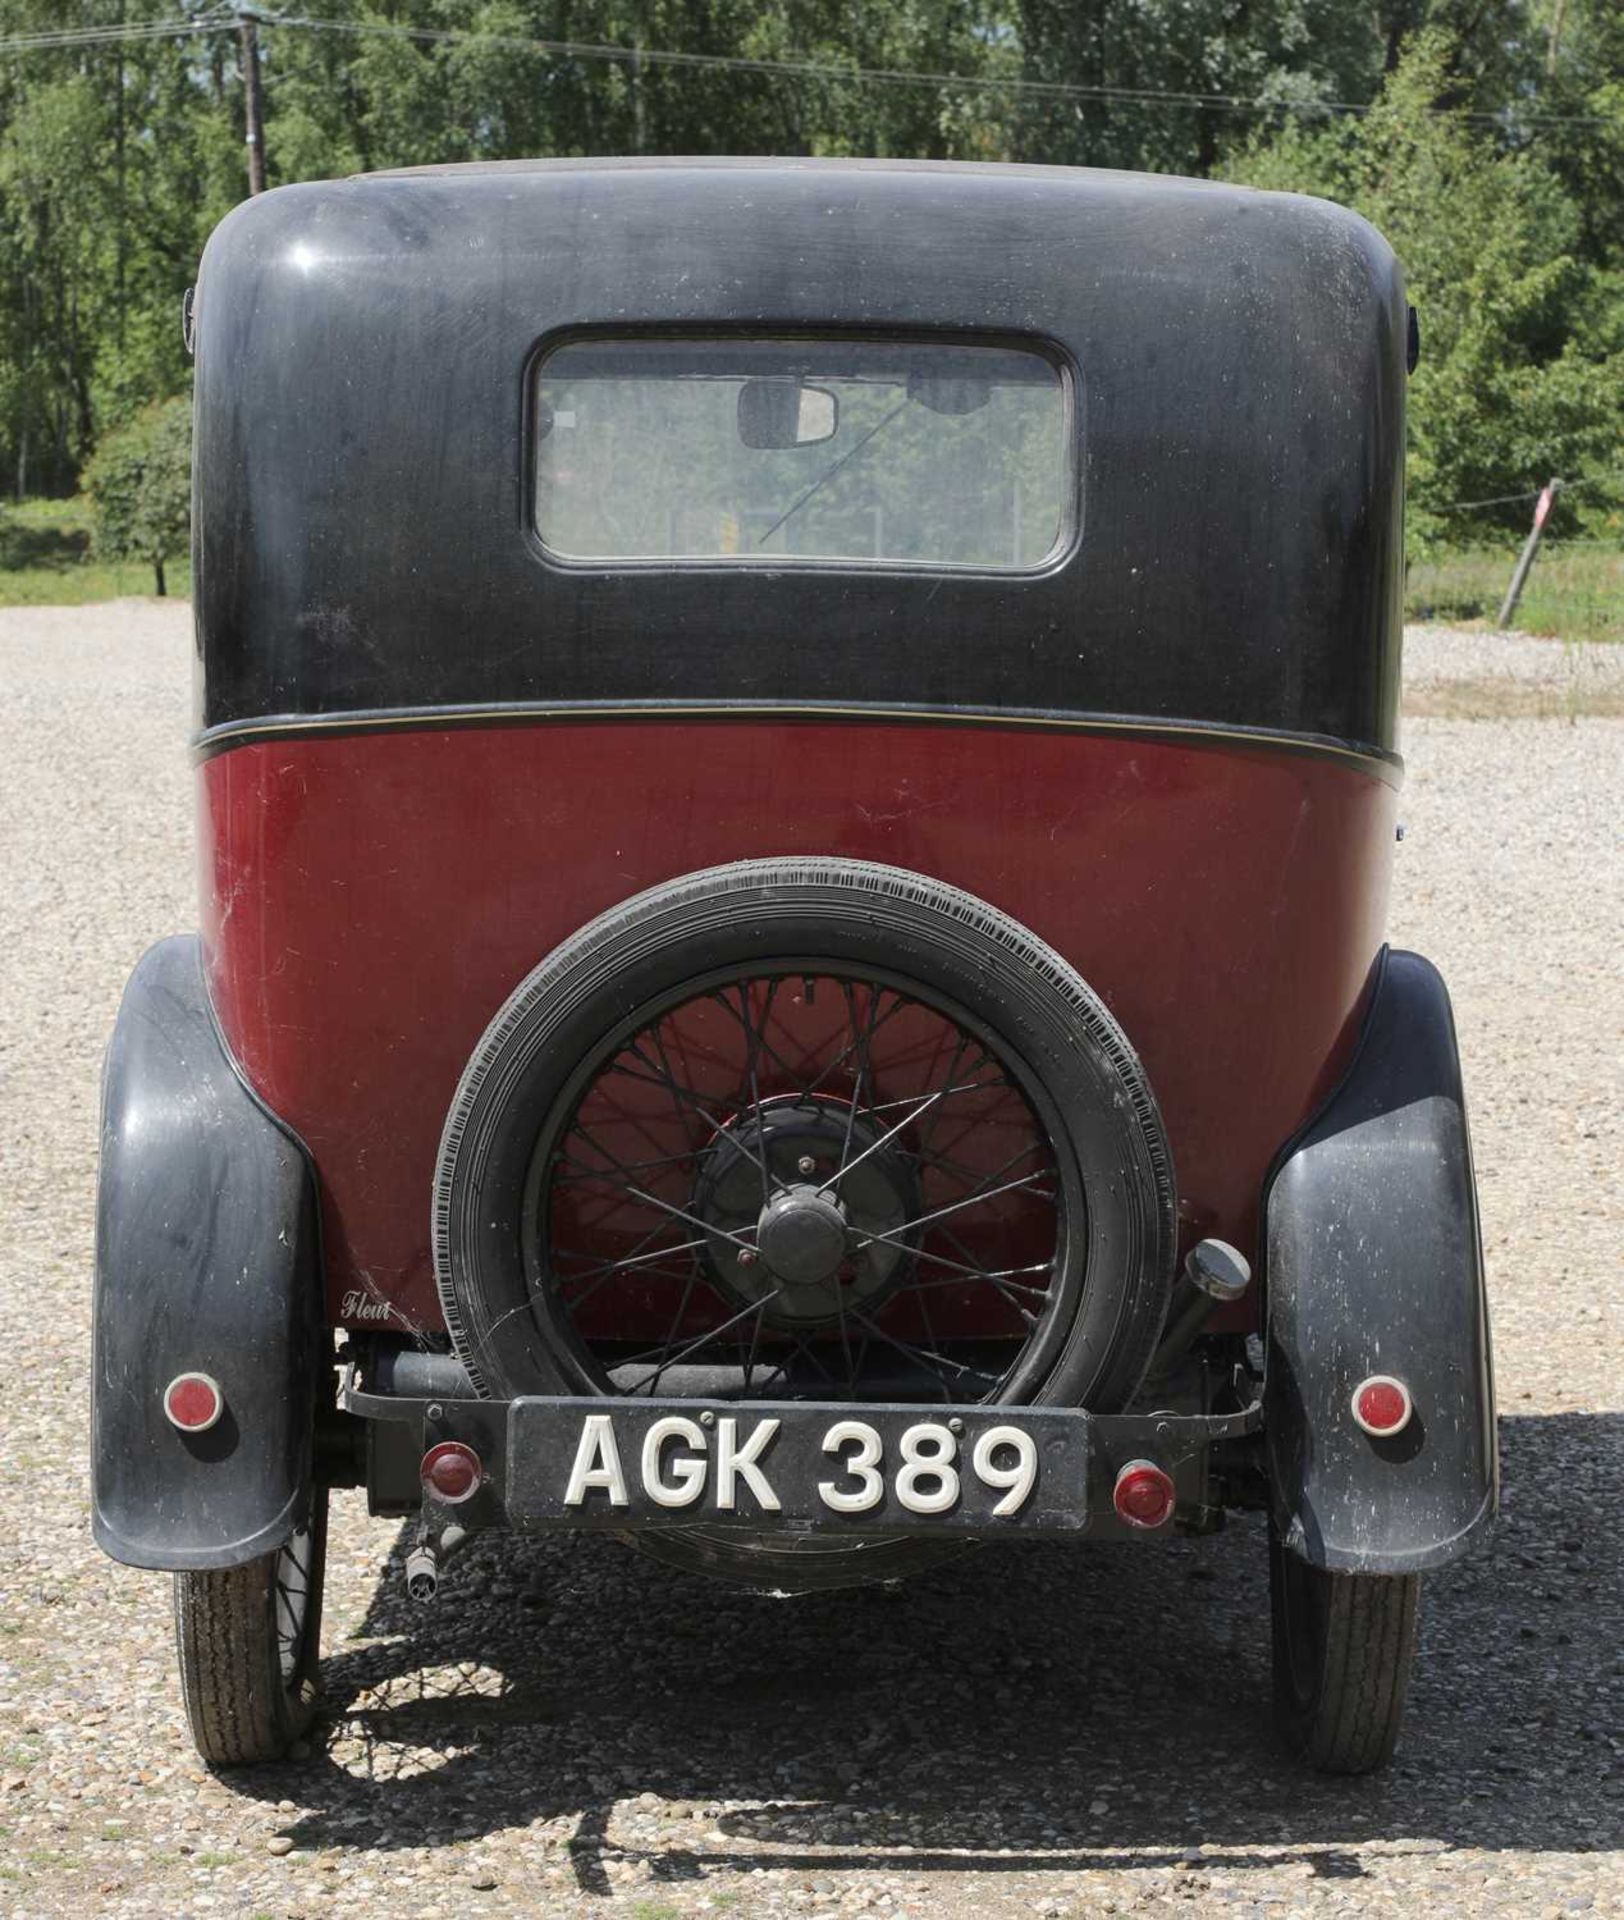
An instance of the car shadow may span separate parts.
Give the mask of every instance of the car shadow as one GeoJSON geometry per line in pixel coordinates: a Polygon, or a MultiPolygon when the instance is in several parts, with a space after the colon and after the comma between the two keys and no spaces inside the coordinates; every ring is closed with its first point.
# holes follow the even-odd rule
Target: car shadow
{"type": "Polygon", "coordinates": [[[482,1539],[451,1567],[432,1608],[405,1600],[398,1541],[356,1637],[325,1662],[329,1717],[310,1760],[229,1775],[237,1791],[273,1802],[294,1791],[304,1810],[284,1827],[299,1847],[432,1845],[547,1821],[569,1822],[568,1857],[580,1890],[608,1892],[616,1859],[663,1883],[731,1867],[919,1874],[1179,1866],[1198,1845],[1227,1850],[1204,1863],[1230,1873],[1295,1857],[1316,1877],[1360,1878],[1369,1846],[1586,1851],[1611,1844],[1603,1797],[1617,1729],[1608,1695],[1623,1642],[1624,1416],[1571,1414],[1503,1420],[1504,1515],[1489,1546],[1427,1584],[1420,1665],[1398,1758],[1385,1774],[1354,1781],[1305,1773],[1277,1745],[1270,1727],[1265,1535],[1254,1519],[1211,1539],[1081,1550],[1051,1543],[982,1552],[906,1585],[780,1602],[665,1570],[608,1539],[578,1536],[482,1539]],[[641,1793],[688,1810],[691,1844],[666,1819],[655,1839],[615,1835],[641,1793]]]}

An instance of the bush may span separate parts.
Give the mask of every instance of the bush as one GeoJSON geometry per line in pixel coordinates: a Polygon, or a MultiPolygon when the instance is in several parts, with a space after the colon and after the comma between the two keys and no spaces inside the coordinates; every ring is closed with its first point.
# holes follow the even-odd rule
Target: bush
{"type": "Polygon", "coordinates": [[[145,561],[153,566],[156,595],[166,594],[165,563],[185,553],[190,541],[191,401],[183,397],[155,404],[101,438],[84,480],[93,508],[93,541],[96,552],[107,559],[145,561]]]}

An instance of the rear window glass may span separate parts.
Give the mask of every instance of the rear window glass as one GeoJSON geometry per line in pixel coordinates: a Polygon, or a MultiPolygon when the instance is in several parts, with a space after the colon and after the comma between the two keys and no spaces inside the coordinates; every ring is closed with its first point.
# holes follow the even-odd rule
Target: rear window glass
{"type": "Polygon", "coordinates": [[[565,560],[784,564],[785,560],[1003,570],[1039,567],[1064,545],[1071,531],[1072,466],[1069,391],[1059,367],[1041,352],[992,345],[833,338],[596,338],[561,345],[539,362],[533,399],[535,529],[547,550],[565,560]]]}

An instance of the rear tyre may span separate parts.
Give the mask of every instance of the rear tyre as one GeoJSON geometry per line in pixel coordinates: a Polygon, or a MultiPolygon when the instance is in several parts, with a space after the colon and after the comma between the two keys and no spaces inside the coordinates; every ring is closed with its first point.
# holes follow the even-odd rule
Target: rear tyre
{"type": "Polygon", "coordinates": [[[314,1494],[309,1518],[284,1547],[237,1567],[179,1573],[174,1576],[174,1618],[183,1699],[196,1749],[209,1766],[222,1767],[280,1760],[310,1726],[318,1699],[319,1650],[327,1526],[327,1492],[321,1488],[314,1494]]]}
{"type": "Polygon", "coordinates": [[[1399,1732],[1414,1659],[1419,1619],[1420,1576],[1334,1573],[1309,1565],[1287,1549],[1271,1526],[1270,1575],[1275,1710],[1282,1736],[1293,1750],[1322,1772],[1352,1775],[1375,1771],[1390,1760],[1399,1732]]]}
{"type": "MultiPolygon", "coordinates": [[[[1117,1411],[1138,1387],[1165,1316],[1176,1236],[1172,1171],[1156,1105],[1134,1051],[1107,1009],[1057,953],[988,904],[919,874],[841,859],[774,859],[689,874],[610,910],[557,949],[517,988],[474,1052],[448,1116],[435,1198],[435,1267],[453,1343],[481,1393],[1060,1404],[1117,1411]]],[[[893,1578],[961,1550],[953,1540],[751,1538],[698,1526],[651,1532],[637,1542],[650,1554],[750,1586],[793,1591],[893,1578]]]]}

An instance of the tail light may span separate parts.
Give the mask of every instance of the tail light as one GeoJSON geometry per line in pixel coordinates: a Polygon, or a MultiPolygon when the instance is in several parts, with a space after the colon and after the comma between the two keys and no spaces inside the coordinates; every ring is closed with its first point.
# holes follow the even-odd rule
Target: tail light
{"type": "Polygon", "coordinates": [[[1378,1374],[1367,1377],[1354,1389],[1351,1405],[1354,1421],[1365,1433],[1378,1438],[1392,1437],[1404,1429],[1412,1418],[1413,1404],[1409,1391],[1403,1382],[1392,1376],[1378,1374]]]}
{"type": "Polygon", "coordinates": [[[163,1391],[163,1409],[171,1424],[184,1433],[200,1433],[214,1427],[225,1409],[222,1389],[214,1378],[201,1372],[185,1372],[175,1377],[163,1391]]]}
{"type": "Polygon", "coordinates": [[[478,1491],[484,1480],[483,1464],[473,1448],[458,1441],[446,1441],[431,1447],[423,1456],[420,1466],[420,1476],[425,1492],[443,1504],[458,1504],[470,1498],[478,1491]]]}
{"type": "Polygon", "coordinates": [[[1176,1491],[1171,1477],[1154,1463],[1142,1459],[1130,1462],[1119,1471],[1113,1490],[1113,1504],[1118,1517],[1130,1527],[1148,1530],[1160,1527],[1172,1516],[1176,1502],[1176,1491]]]}

